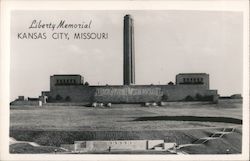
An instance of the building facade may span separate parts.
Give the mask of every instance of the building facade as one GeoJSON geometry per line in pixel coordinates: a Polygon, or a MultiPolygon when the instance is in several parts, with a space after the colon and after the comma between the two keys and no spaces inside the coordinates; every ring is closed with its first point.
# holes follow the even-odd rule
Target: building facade
{"type": "Polygon", "coordinates": [[[135,63],[134,40],[134,21],[130,15],[125,15],[123,22],[124,23],[123,34],[123,85],[91,86],[84,84],[83,77],[79,75],[54,75],[50,77],[50,91],[42,92],[42,97],[47,99],[45,101],[52,102],[83,102],[120,103],[137,103],[150,102],[173,101],[211,101],[216,102],[218,98],[217,90],[209,90],[209,75],[205,73],[181,73],[176,76],[176,80],[175,84],[171,82],[167,85],[135,85],[135,63]]]}
{"type": "Polygon", "coordinates": [[[123,85],[92,86],[89,86],[88,83],[84,84],[84,80],[82,76],[77,74],[61,75],[54,75],[50,77],[50,91],[43,91],[41,96],[39,98],[44,102],[86,102],[90,103],[94,102],[109,103],[141,103],[150,102],[173,101],[210,101],[217,102],[218,98],[217,90],[209,90],[209,75],[205,73],[181,73],[176,76],[176,80],[175,84],[172,82],[167,85],[135,85],[135,63],[134,40],[134,21],[130,15],[125,15],[123,22],[124,23],[123,34],[123,85]]]}
{"type": "Polygon", "coordinates": [[[209,89],[209,75],[205,73],[181,73],[177,75],[176,76],[176,84],[179,85],[202,85],[207,89],[209,89]]]}
{"type": "Polygon", "coordinates": [[[77,152],[92,152],[111,151],[140,151],[153,150],[157,150],[164,151],[174,147],[175,145],[176,147],[176,143],[165,143],[164,140],[99,140],[95,140],[91,141],[75,141],[74,144],[74,151],[77,152]]]}
{"type": "Polygon", "coordinates": [[[84,81],[83,77],[81,75],[73,74],[75,75],[71,74],[67,74],[69,75],[56,75],[50,76],[50,90],[54,90],[52,89],[56,86],[78,85],[83,85],[84,81]]]}
{"type": "Polygon", "coordinates": [[[176,84],[164,85],[135,85],[129,86],[125,85],[114,85],[98,86],[84,85],[81,76],[73,77],[78,80],[76,84],[67,83],[63,84],[57,83],[57,80],[69,80],[74,79],[71,75],[55,75],[51,77],[51,91],[42,92],[42,97],[46,97],[48,102],[86,102],[93,103],[91,102],[114,103],[136,103],[155,102],[182,101],[211,101],[216,102],[218,98],[217,90],[209,90],[209,75],[204,73],[183,73],[176,75],[176,84]],[[193,82],[187,82],[192,79],[193,82]]]}

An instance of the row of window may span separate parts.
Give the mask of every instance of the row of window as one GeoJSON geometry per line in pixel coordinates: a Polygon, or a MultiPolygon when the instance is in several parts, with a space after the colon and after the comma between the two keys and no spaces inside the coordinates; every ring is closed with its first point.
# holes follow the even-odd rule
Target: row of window
{"type": "Polygon", "coordinates": [[[56,84],[76,84],[76,80],[72,79],[65,79],[67,80],[64,79],[60,80],[59,78],[57,81],[56,79],[56,84]]]}
{"type": "Polygon", "coordinates": [[[183,81],[184,83],[189,82],[203,82],[203,78],[183,78],[183,81]]]}
{"type": "Polygon", "coordinates": [[[113,141],[115,142],[110,142],[110,144],[133,144],[131,142],[123,141],[125,142],[121,142],[113,141]]]}
{"type": "MultiPolygon", "coordinates": [[[[122,141],[113,141],[109,142],[111,146],[113,143],[113,145],[120,144],[124,144],[122,145],[127,144],[132,144],[132,142],[126,141],[120,142],[122,141]]],[[[80,145],[80,148],[86,148],[86,142],[82,142],[80,145]]]]}

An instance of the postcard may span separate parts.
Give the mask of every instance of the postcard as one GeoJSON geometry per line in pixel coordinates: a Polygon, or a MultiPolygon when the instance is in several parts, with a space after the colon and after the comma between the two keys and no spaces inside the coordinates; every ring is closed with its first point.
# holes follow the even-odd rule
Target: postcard
{"type": "Polygon", "coordinates": [[[1,99],[1,160],[248,160],[249,156],[249,22],[249,1],[160,1],[156,2],[148,1],[72,1],[51,1],[47,2],[37,1],[2,1],[1,44],[1,99]]]}

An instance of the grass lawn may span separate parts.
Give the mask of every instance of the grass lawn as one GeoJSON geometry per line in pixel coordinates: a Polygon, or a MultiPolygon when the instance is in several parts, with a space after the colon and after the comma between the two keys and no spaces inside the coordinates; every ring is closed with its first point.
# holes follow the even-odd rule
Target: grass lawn
{"type": "MultiPolygon", "coordinates": [[[[242,104],[241,100],[223,100],[217,104],[213,104],[202,102],[170,102],[161,107],[146,107],[136,104],[130,105],[126,104],[114,104],[111,108],[105,107],[101,108],[97,108],[81,106],[55,106],[31,107],[12,106],[10,112],[10,136],[20,141],[32,141],[44,146],[53,147],[58,147],[62,144],[72,144],[78,140],[121,140],[162,139],[166,142],[175,142],[178,144],[189,144],[200,138],[209,136],[216,131],[220,131],[225,127],[237,127],[238,132],[228,138],[224,138],[224,140],[216,142],[212,142],[207,145],[203,145],[199,147],[189,147],[182,149],[189,153],[198,154],[209,154],[224,153],[226,147],[230,147],[232,153],[241,153],[241,134],[242,104]]],[[[21,147],[17,145],[9,148],[17,153],[34,153],[53,152],[52,148],[50,149],[32,149],[27,146],[21,147]]]]}
{"type": "Polygon", "coordinates": [[[59,106],[37,107],[15,107],[10,110],[10,128],[17,130],[65,130],[96,131],[120,131],[143,130],[162,130],[190,128],[213,127],[222,127],[235,125],[232,123],[223,122],[196,121],[182,120],[181,117],[184,116],[209,117],[224,117],[242,120],[242,113],[241,102],[237,101],[225,100],[227,101],[222,101],[218,104],[212,104],[196,102],[189,102],[169,103],[162,107],[143,107],[140,105],[114,105],[110,108],[98,108],[79,106],[59,106]],[[160,120],[140,121],[139,117],[157,117],[160,116],[171,117],[176,116],[177,119],[167,120],[160,120]]]}

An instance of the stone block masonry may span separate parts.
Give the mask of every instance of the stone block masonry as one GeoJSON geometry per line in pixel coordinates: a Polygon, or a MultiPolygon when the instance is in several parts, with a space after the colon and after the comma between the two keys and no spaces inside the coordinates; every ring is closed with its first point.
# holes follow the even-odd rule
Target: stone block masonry
{"type": "Polygon", "coordinates": [[[100,141],[94,140],[92,141],[75,141],[74,145],[75,147],[75,152],[92,152],[111,151],[131,151],[129,150],[135,151],[157,150],[157,147],[161,149],[162,150],[167,150],[170,148],[171,148],[177,144],[175,143],[164,143],[164,140],[104,140],[100,141]]]}
{"type": "Polygon", "coordinates": [[[69,85],[65,86],[56,86],[49,92],[45,92],[48,98],[48,102],[87,102],[92,103],[90,102],[117,103],[138,103],[149,102],[172,101],[190,101],[200,99],[196,97],[204,98],[202,97],[207,97],[210,99],[207,101],[213,101],[217,96],[217,90],[209,90],[202,85],[144,85],[122,86],[123,85],[117,86],[95,86],[73,85],[69,85]],[[191,99],[193,100],[188,100],[188,98],[191,99]]]}

